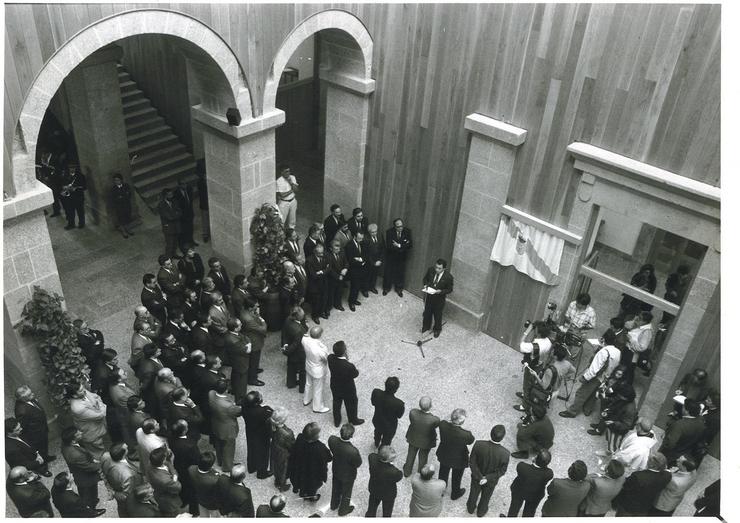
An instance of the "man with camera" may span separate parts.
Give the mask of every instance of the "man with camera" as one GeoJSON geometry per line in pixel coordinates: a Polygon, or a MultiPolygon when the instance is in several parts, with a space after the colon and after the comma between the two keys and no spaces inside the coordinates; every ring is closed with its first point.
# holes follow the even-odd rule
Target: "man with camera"
{"type": "Polygon", "coordinates": [[[557,379],[557,371],[549,363],[554,333],[553,328],[546,322],[526,322],[526,327],[520,342],[520,351],[523,355],[523,379],[522,392],[516,392],[517,396],[523,399],[522,404],[515,405],[513,409],[523,412],[528,412],[528,408],[533,404],[547,404],[549,400],[549,393],[547,389],[551,389],[557,379]],[[533,330],[537,333],[531,342],[524,341],[529,337],[533,330]]]}

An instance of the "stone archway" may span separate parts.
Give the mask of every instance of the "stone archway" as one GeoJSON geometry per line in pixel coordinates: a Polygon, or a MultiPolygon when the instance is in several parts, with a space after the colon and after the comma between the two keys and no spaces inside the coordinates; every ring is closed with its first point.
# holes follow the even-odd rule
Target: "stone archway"
{"type": "Polygon", "coordinates": [[[375,88],[375,81],[371,78],[373,41],[367,29],[359,19],[350,13],[339,10],[328,10],[316,14],[306,19],[291,32],[280,47],[276,55],[266,81],[262,110],[264,115],[275,111],[276,96],[280,77],[290,58],[304,40],[319,31],[324,31],[322,39],[322,55],[319,78],[327,84],[325,165],[324,170],[324,208],[330,203],[337,203],[348,209],[361,205],[368,123],[369,97],[375,88]]]}

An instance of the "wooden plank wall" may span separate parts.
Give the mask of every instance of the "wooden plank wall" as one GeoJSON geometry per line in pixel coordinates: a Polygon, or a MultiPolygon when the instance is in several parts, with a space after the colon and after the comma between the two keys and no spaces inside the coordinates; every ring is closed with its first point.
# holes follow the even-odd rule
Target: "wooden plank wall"
{"type": "Polygon", "coordinates": [[[276,158],[278,164],[288,161],[289,159],[303,161],[308,153],[315,148],[316,136],[318,123],[314,105],[314,89],[318,87],[318,82],[313,77],[281,87],[277,93],[276,106],[286,112],[286,122],[276,130],[276,158]]]}
{"type": "MultiPolygon", "coordinates": [[[[468,139],[462,125],[467,114],[479,112],[529,130],[526,143],[519,149],[508,204],[561,225],[567,223],[576,175],[564,148],[572,141],[584,141],[714,185],[720,185],[719,151],[720,143],[720,5],[610,4],[369,4],[213,4],[155,4],[160,8],[187,12],[214,28],[232,48],[243,66],[256,108],[260,108],[265,80],[278,47],[294,27],[313,13],[330,8],[344,9],[360,17],[374,40],[373,75],[378,85],[371,99],[364,202],[367,213],[385,228],[395,216],[403,216],[417,238],[408,266],[410,290],[418,286],[423,269],[438,256],[451,258],[464,178],[468,139]]],[[[6,8],[5,149],[6,155],[20,107],[33,78],[49,55],[72,35],[98,18],[148,4],[7,4],[6,8]]],[[[515,275],[503,272],[490,290],[498,300],[496,289],[513,289],[515,275]]],[[[539,293],[536,282],[517,286],[521,293],[539,293]]]]}

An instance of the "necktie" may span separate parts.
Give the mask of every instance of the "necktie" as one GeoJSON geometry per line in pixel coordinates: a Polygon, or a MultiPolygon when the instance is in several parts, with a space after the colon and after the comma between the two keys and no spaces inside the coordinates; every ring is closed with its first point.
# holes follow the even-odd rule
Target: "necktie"
{"type": "Polygon", "coordinates": [[[297,252],[298,252],[298,247],[296,242],[294,240],[292,243],[294,251],[297,252]]]}
{"type": "Polygon", "coordinates": [[[375,244],[376,242],[376,236],[373,235],[372,238],[373,243],[375,244]]]}
{"type": "Polygon", "coordinates": [[[362,253],[361,252],[361,248],[358,242],[356,241],[355,240],[356,247],[357,245],[358,252],[360,255],[360,257],[362,253]]]}
{"type": "Polygon", "coordinates": [[[439,281],[441,274],[442,273],[438,274],[437,274],[434,281],[434,286],[436,287],[439,281]]]}

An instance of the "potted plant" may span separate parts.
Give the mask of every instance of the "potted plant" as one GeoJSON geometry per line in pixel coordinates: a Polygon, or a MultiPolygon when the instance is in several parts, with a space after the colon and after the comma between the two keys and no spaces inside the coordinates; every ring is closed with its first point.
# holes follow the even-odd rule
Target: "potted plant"
{"type": "Polygon", "coordinates": [[[263,273],[268,289],[261,297],[261,313],[267,324],[269,330],[275,331],[282,329],[282,321],[278,294],[279,282],[282,272],[282,265],[286,257],[284,253],[285,235],[282,218],[274,204],[265,203],[255,210],[250,226],[251,243],[253,255],[253,274],[263,273]]]}
{"type": "MultiPolygon", "coordinates": [[[[34,286],[32,298],[24,307],[19,325],[22,334],[35,338],[41,362],[45,370],[44,384],[50,399],[54,405],[60,408],[60,412],[68,413],[69,402],[65,395],[66,388],[69,384],[83,382],[88,379],[90,370],[77,341],[77,336],[68,313],[62,307],[62,297],[55,293],[51,294],[38,286],[34,286]]],[[[65,423],[63,417],[62,426],[70,424],[70,419],[65,423]]]]}

